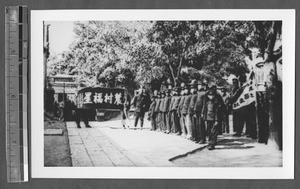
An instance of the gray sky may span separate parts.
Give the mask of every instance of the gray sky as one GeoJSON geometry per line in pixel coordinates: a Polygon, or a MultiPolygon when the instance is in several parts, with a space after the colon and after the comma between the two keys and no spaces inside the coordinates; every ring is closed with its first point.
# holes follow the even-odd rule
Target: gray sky
{"type": "Polygon", "coordinates": [[[64,51],[68,50],[69,45],[71,44],[74,39],[74,35],[73,28],[74,25],[72,21],[47,21],[49,22],[45,22],[45,24],[50,24],[49,31],[50,54],[58,54],[63,52],[64,51]]]}

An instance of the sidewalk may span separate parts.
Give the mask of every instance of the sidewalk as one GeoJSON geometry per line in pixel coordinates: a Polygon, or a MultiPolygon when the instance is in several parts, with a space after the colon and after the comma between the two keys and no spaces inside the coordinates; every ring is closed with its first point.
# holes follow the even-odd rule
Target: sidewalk
{"type": "MultiPolygon", "coordinates": [[[[170,167],[174,166],[181,167],[210,167],[247,166],[251,167],[262,166],[281,166],[282,156],[281,152],[271,148],[270,146],[258,143],[245,137],[236,138],[231,135],[221,136],[218,137],[218,144],[215,150],[209,151],[205,148],[207,144],[201,145],[176,135],[163,133],[155,131],[150,131],[150,123],[145,120],[145,124],[143,130],[130,128],[123,129],[120,119],[111,121],[99,122],[90,122],[91,128],[85,128],[77,129],[75,122],[67,122],[67,126],[71,152],[72,164],[74,167],[109,166],[135,167],[170,167]]],[[[85,124],[81,123],[82,127],[85,124]]]]}

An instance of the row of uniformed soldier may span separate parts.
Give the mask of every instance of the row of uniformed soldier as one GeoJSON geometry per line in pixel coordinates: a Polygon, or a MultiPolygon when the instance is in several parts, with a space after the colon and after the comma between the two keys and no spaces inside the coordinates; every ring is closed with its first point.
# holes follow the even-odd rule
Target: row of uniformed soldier
{"type": "Polygon", "coordinates": [[[153,95],[149,111],[149,117],[152,126],[151,130],[156,130],[168,133],[173,133],[202,144],[206,143],[206,137],[208,137],[209,143],[208,149],[214,149],[214,146],[217,140],[218,130],[218,126],[220,126],[221,114],[221,110],[223,103],[222,97],[216,92],[216,86],[212,86],[209,90],[207,80],[205,80],[201,83],[194,80],[188,85],[181,83],[181,87],[176,87],[171,90],[170,88],[166,90],[153,95]]]}

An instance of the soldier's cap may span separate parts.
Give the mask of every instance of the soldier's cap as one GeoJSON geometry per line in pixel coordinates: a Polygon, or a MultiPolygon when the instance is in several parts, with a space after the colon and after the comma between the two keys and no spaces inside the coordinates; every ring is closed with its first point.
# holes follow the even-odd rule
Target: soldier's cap
{"type": "Polygon", "coordinates": [[[183,81],[180,85],[181,88],[184,88],[186,85],[183,81]]]}
{"type": "Polygon", "coordinates": [[[237,78],[233,78],[232,81],[233,82],[238,82],[238,79],[237,78]]]}

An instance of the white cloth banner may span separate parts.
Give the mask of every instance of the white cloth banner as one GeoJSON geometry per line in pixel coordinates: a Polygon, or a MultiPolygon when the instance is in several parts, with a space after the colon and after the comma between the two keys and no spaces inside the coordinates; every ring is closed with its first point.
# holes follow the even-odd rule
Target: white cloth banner
{"type": "Polygon", "coordinates": [[[256,96],[255,83],[253,79],[249,79],[242,87],[244,89],[242,93],[235,103],[233,103],[233,109],[236,110],[242,107],[246,106],[250,104],[256,100],[256,96]]]}

